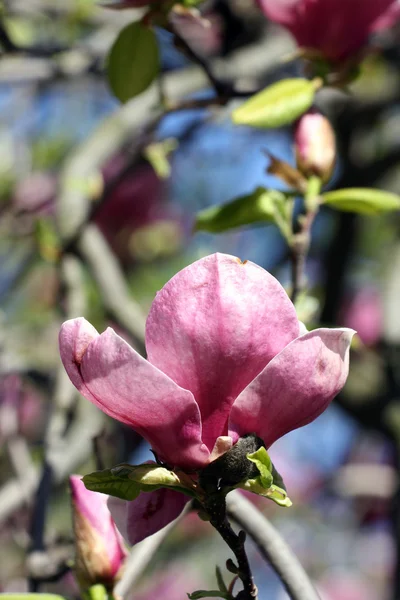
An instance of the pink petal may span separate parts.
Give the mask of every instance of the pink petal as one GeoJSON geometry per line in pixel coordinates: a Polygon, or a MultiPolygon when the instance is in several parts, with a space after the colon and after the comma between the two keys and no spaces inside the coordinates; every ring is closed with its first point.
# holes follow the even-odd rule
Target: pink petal
{"type": "Polygon", "coordinates": [[[175,275],[156,296],[147,319],[146,334],[146,345],[149,361],[168,375],[182,387],[192,392],[200,408],[203,425],[202,439],[211,451],[217,437],[227,435],[227,421],[231,406],[238,395],[268,363],[271,359],[300,333],[295,310],[286,293],[277,280],[263,269],[250,262],[243,263],[235,257],[222,254],[214,254],[197,261],[175,275]]]}
{"type": "Polygon", "coordinates": [[[118,528],[123,537],[132,545],[137,543],[160,530],[179,516],[190,498],[181,493],[164,488],[151,492],[143,492],[134,501],[124,501],[117,498],[109,498],[108,504],[109,509],[118,528]]]}
{"type": "Polygon", "coordinates": [[[324,411],[332,400],[344,386],[348,374],[349,358],[349,347],[354,331],[349,329],[317,329],[296,339],[271,361],[268,365],[239,396],[233,405],[230,417],[230,429],[240,435],[253,432],[263,439],[267,447],[286,433],[312,421],[324,411]]]}
{"type": "Polygon", "coordinates": [[[111,417],[129,425],[146,438],[161,458],[173,466],[192,469],[202,466],[208,462],[209,453],[201,440],[201,423],[199,409],[191,393],[181,388],[165,375],[143,358],[110,328],[100,335],[82,318],[64,323],[60,335],[60,352],[65,367],[72,381],[83,395],[111,417]],[[88,339],[87,331],[92,333],[92,340],[88,339]],[[83,331],[83,339],[79,337],[83,331]]]}

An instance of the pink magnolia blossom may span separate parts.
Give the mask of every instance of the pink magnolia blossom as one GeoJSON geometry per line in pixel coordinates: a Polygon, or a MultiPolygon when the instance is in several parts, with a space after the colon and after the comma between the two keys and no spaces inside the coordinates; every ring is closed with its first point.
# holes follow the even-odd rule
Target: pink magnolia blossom
{"type": "Polygon", "coordinates": [[[364,287],[351,294],[345,299],[341,312],[341,320],[346,326],[354,328],[362,341],[367,346],[373,346],[381,339],[383,332],[383,313],[382,300],[378,290],[372,287],[364,287]]]}
{"type": "Polygon", "coordinates": [[[260,7],[268,18],[282,25],[290,31],[300,47],[319,51],[328,59],[335,61],[346,59],[358,53],[366,45],[369,35],[378,30],[385,29],[395,24],[400,19],[400,3],[396,0],[258,0],[260,7]]]}
{"type": "Polygon", "coordinates": [[[85,589],[97,583],[103,583],[107,588],[112,588],[127,555],[123,540],[115,525],[107,505],[108,495],[87,490],[80,476],[74,475],[69,478],[72,497],[73,515],[76,553],[76,572],[80,585],[85,589]]]}
{"type": "MultiPolygon", "coordinates": [[[[348,350],[353,331],[348,329],[320,329],[304,333],[299,324],[294,307],[280,283],[261,267],[225,254],[214,254],[201,259],[176,274],[155,297],[146,322],[147,361],[143,358],[110,328],[100,335],[84,318],[67,321],[60,331],[60,351],[62,360],[72,382],[84,396],[113,418],[129,425],[147,439],[158,457],[170,466],[193,472],[203,467],[234,444],[246,433],[255,433],[264,440],[266,448],[286,433],[310,422],[323,412],[345,383],[348,372],[348,350]]],[[[116,522],[132,544],[161,528],[180,514],[187,498],[172,490],[162,489],[151,493],[143,493],[133,502],[112,501],[116,522]],[[119,513],[114,507],[120,503],[119,513]]]]}

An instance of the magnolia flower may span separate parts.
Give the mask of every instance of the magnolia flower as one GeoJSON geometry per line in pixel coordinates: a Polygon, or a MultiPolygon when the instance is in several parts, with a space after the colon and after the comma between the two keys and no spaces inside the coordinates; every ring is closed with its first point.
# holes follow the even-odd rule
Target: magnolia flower
{"type": "Polygon", "coordinates": [[[400,3],[396,0],[258,0],[260,7],[268,18],[282,25],[290,31],[300,47],[319,51],[327,60],[338,61],[352,57],[356,54],[366,45],[369,35],[379,30],[388,28],[395,24],[400,18],[400,3]]]}
{"type": "MultiPolygon", "coordinates": [[[[266,448],[286,433],[310,422],[326,409],[331,400],[342,388],[347,378],[349,346],[353,331],[348,329],[320,329],[304,333],[298,321],[294,307],[280,283],[270,274],[255,264],[222,254],[214,254],[201,259],[176,274],[155,297],[147,319],[146,336],[147,360],[143,358],[110,328],[100,335],[83,317],[67,321],[60,331],[60,352],[63,363],[72,382],[83,395],[110,416],[131,426],[149,442],[158,458],[172,468],[193,472],[204,467],[228,450],[245,434],[254,433],[264,441],[266,448]]],[[[174,490],[162,489],[149,493],[142,493],[132,502],[113,501],[113,515],[122,533],[133,543],[153,533],[178,516],[188,498],[174,490]]]]}
{"type": "Polygon", "coordinates": [[[79,475],[74,475],[69,478],[72,497],[73,516],[76,556],[75,568],[78,581],[84,591],[91,586],[100,583],[104,584],[108,589],[112,589],[127,555],[124,543],[118,531],[107,506],[108,495],[94,492],[87,490],[79,475]]]}

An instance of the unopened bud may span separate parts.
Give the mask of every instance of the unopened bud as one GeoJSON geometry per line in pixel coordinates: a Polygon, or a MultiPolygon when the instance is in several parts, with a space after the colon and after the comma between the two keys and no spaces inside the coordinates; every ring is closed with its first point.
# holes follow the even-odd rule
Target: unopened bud
{"type": "Polygon", "coordinates": [[[127,555],[123,540],[117,529],[107,506],[107,495],[87,490],[84,484],[79,476],[71,476],[69,481],[72,495],[73,524],[75,539],[75,568],[77,579],[83,591],[94,585],[102,584],[108,589],[112,590],[121,572],[121,568],[127,555]]]}
{"type": "Polygon", "coordinates": [[[295,130],[295,145],[297,165],[300,172],[306,177],[317,176],[324,182],[328,181],[332,174],[335,163],[336,155],[336,148],[335,135],[332,126],[326,117],[314,110],[310,110],[301,117],[298,121],[295,130]]]}

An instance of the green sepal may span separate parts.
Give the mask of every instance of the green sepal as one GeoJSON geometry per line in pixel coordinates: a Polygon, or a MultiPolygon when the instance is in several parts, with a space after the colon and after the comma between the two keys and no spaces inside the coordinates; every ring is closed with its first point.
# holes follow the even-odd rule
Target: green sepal
{"type": "Polygon", "coordinates": [[[160,68],[160,59],[157,39],[153,29],[139,21],[131,23],[121,30],[108,55],[107,68],[107,73],[110,86],[113,93],[121,102],[126,102],[146,90],[158,75],[160,68]]]}
{"type": "Polygon", "coordinates": [[[235,228],[256,223],[268,224],[275,223],[281,230],[285,237],[290,232],[290,204],[288,201],[287,195],[277,190],[267,189],[263,187],[257,187],[252,194],[239,197],[230,202],[223,205],[210,207],[198,213],[196,217],[195,227],[195,231],[206,231],[212,233],[220,233],[235,228]]]}
{"type": "Polygon", "coordinates": [[[107,600],[109,596],[107,591],[103,584],[96,584],[91,586],[90,587],[90,588],[85,591],[83,595],[85,600],[107,600]]]}
{"type": "Polygon", "coordinates": [[[320,196],[320,203],[339,210],[369,215],[374,215],[386,212],[394,211],[400,209],[400,196],[396,194],[371,188],[345,188],[343,189],[326,192],[320,196]]]}
{"type": "Polygon", "coordinates": [[[134,500],[142,492],[150,492],[162,488],[166,488],[173,489],[194,497],[195,495],[195,487],[191,479],[183,473],[180,475],[156,464],[145,464],[134,466],[126,464],[122,464],[113,468],[88,474],[83,477],[83,481],[87,489],[94,491],[103,493],[126,500],[134,500]]]}
{"type": "Polygon", "coordinates": [[[232,116],[233,122],[238,125],[246,125],[254,127],[269,128],[274,128],[290,124],[304,113],[312,106],[316,91],[321,85],[322,81],[319,78],[312,81],[302,78],[295,78],[291,79],[286,79],[273,84],[250,98],[239,107],[233,111],[232,116]]]}
{"type": "Polygon", "coordinates": [[[248,459],[255,464],[260,474],[258,477],[246,480],[237,486],[238,487],[259,495],[263,496],[272,500],[279,505],[285,507],[289,507],[293,504],[287,494],[286,489],[282,478],[274,466],[269,456],[265,447],[260,447],[256,452],[247,455],[248,459]]]}

